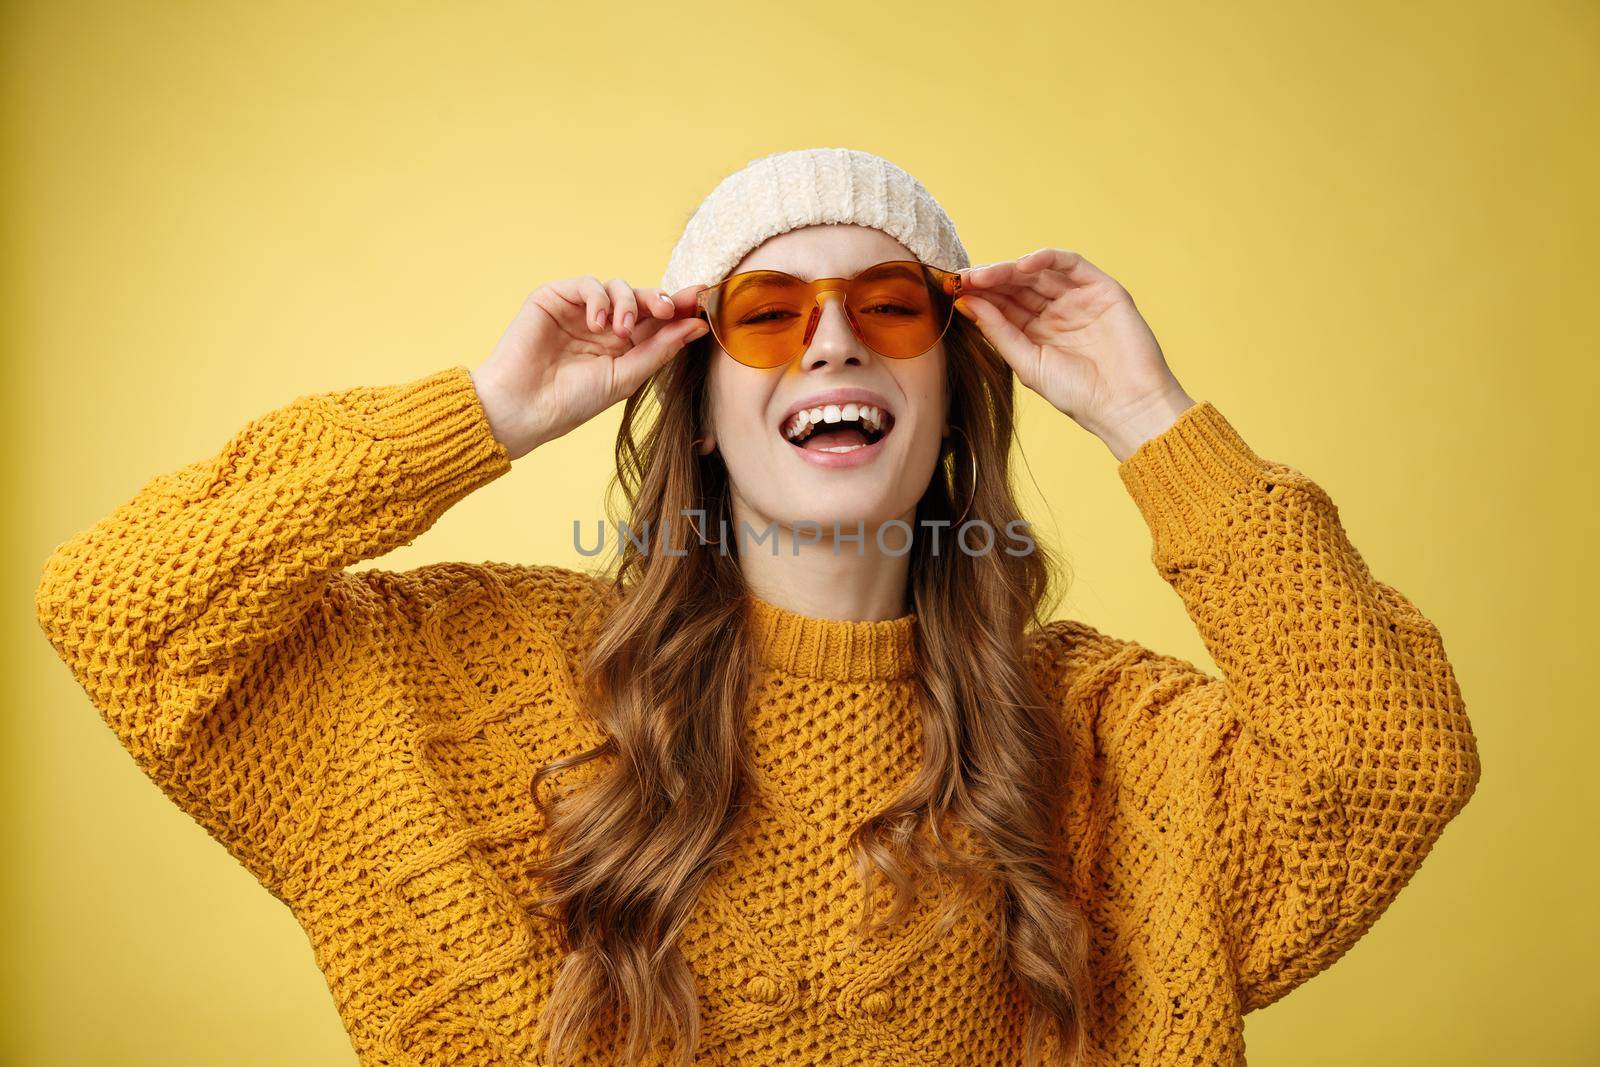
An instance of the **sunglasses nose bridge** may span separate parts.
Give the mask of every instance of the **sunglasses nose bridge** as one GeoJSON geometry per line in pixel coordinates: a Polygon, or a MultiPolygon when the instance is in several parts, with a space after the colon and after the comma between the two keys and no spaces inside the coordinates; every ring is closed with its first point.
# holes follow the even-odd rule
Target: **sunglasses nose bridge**
{"type": "Polygon", "coordinates": [[[848,294],[848,279],[822,279],[812,283],[813,297],[812,312],[808,315],[802,343],[802,351],[809,348],[826,307],[825,302],[830,295],[837,295],[849,328],[858,340],[864,341],[854,317],[849,313],[848,294]]]}

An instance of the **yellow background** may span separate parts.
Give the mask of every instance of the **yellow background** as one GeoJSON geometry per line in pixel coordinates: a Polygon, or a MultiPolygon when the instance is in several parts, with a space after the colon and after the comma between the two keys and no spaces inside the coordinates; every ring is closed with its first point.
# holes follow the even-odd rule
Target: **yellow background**
{"type": "MultiPolygon", "coordinates": [[[[1410,596],[1441,628],[1473,718],[1485,767],[1480,792],[1374,931],[1333,968],[1247,1023],[1253,1065],[1581,1063],[1598,1057],[1594,819],[1600,723],[1592,686],[1595,508],[1599,7],[1570,3],[1126,4],[721,4],[8,4],[4,16],[6,458],[5,713],[0,719],[6,933],[0,1061],[23,1064],[353,1064],[354,1058],[303,935],[283,907],[138,774],[36,628],[31,593],[48,552],[162,471],[214,452],[245,420],[306,392],[401,381],[484,358],[529,289],[585,272],[654,286],[685,218],[716,180],[755,157],[786,148],[844,145],[884,154],[919,177],[955,218],[975,262],[1009,259],[1043,245],[1078,249],[1129,287],[1190,394],[1215,402],[1259,453],[1302,469],[1329,491],[1374,573],[1410,596]]],[[[1149,539],[1104,446],[1032,396],[1022,426],[1036,522],[1077,568],[1067,614],[1209,665],[1195,629],[1149,562],[1149,539]]],[[[466,500],[385,567],[458,557],[575,564],[570,519],[600,515],[615,409],[466,500]]]]}

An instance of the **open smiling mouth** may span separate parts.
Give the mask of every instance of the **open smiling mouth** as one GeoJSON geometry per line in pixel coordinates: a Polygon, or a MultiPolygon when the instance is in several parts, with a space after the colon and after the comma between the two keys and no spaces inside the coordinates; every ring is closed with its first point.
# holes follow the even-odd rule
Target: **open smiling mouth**
{"type": "Polygon", "coordinates": [[[892,414],[876,406],[856,403],[822,405],[796,412],[782,427],[783,436],[794,446],[805,450],[839,454],[851,452],[875,444],[889,434],[895,424],[892,414]]]}

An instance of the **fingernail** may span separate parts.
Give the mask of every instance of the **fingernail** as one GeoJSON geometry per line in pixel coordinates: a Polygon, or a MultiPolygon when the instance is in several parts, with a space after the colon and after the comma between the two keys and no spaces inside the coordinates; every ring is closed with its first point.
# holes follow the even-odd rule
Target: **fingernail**
{"type": "Polygon", "coordinates": [[[631,329],[634,321],[634,314],[631,312],[625,312],[622,318],[622,326],[625,331],[631,329]]]}
{"type": "Polygon", "coordinates": [[[955,308],[962,314],[970,319],[975,319],[975,315],[969,304],[963,297],[955,301],[955,308]]]}
{"type": "Polygon", "coordinates": [[[666,302],[670,304],[672,301],[671,297],[664,290],[658,294],[661,300],[666,302]]]}

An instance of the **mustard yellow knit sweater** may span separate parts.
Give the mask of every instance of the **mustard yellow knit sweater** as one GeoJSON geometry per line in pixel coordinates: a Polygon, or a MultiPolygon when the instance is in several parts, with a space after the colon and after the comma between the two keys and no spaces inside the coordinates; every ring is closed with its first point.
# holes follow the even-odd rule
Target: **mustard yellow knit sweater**
{"type": "MultiPolygon", "coordinates": [[[[414,540],[457,500],[509,470],[463,367],[402,384],[304,396],[249,423],[216,455],[161,477],[50,556],[37,592],[38,621],[137,764],[301,921],[363,1065],[536,1064],[535,1022],[559,962],[554,933],[528,912],[542,823],[528,796],[533,768],[603,740],[572,698],[584,633],[566,623],[575,604],[603,593],[597,579],[555,566],[443,563],[401,572],[344,569],[414,540]]],[[[1152,562],[1184,601],[1222,676],[1066,619],[1032,636],[1027,657],[1075,742],[1068,827],[1075,893],[1092,919],[1096,1005],[1089,1026],[1095,1064],[1242,1064],[1242,1014],[1273,1002],[1340,958],[1397,896],[1479,781],[1476,743],[1438,631],[1405,597],[1372,577],[1322,489],[1294,469],[1257,457],[1210,402],[1199,403],[1118,467],[1153,537],[1152,562]]],[[[682,945],[702,990],[702,1064],[1000,1065],[1020,1062],[1023,1012],[1018,987],[988,951],[999,900],[976,894],[962,923],[935,939],[936,905],[926,900],[895,938],[861,945],[849,930],[859,892],[843,845],[853,824],[894,795],[920,762],[914,617],[861,623],[816,620],[751,602],[763,676],[753,685],[748,725],[762,776],[740,855],[713,875],[682,945]]]]}

